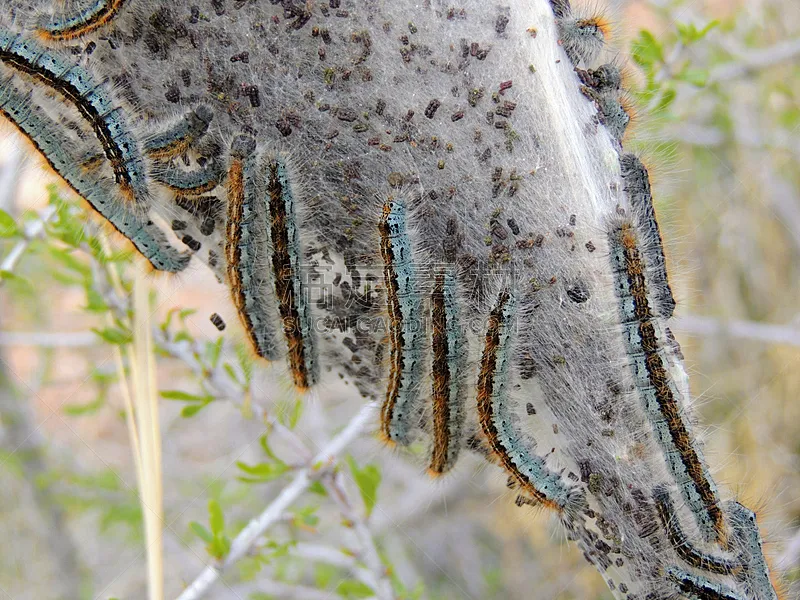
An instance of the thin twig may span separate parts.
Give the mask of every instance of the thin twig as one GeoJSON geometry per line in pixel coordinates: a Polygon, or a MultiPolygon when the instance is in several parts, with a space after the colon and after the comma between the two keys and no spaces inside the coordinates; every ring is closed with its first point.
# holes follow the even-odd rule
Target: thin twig
{"type": "Polygon", "coordinates": [[[298,471],[293,479],[264,511],[247,525],[232,542],[230,551],[224,563],[207,566],[188,588],[179,596],[178,600],[196,600],[204,596],[215,582],[220,578],[223,572],[246,555],[255,541],[275,522],[281,518],[285,510],[307,490],[319,472],[320,466],[325,466],[334,461],[344,448],[360,436],[371,424],[378,405],[374,401],[364,406],[341,432],[330,441],[323,450],[316,455],[310,465],[298,471]]]}
{"type": "Polygon", "coordinates": [[[28,332],[0,332],[0,346],[33,346],[41,348],[80,348],[93,346],[101,344],[101,341],[94,332],[62,332],[30,331],[28,332]]]}
{"type": "Polygon", "coordinates": [[[394,597],[390,581],[386,578],[386,569],[381,560],[374,542],[373,536],[365,521],[354,508],[351,498],[344,485],[342,472],[338,472],[326,477],[327,485],[332,497],[339,507],[341,513],[351,525],[360,546],[360,557],[374,577],[371,586],[379,600],[390,600],[394,597]]]}
{"type": "Polygon", "coordinates": [[[765,324],[748,321],[737,320],[723,321],[714,318],[690,315],[678,318],[673,329],[695,335],[708,336],[725,336],[777,344],[785,344],[800,347],[800,328],[787,325],[779,325],[765,324]]]}
{"type": "Polygon", "coordinates": [[[771,67],[781,63],[789,61],[800,55],[800,39],[781,41],[769,47],[760,49],[750,48],[736,48],[737,61],[724,64],[712,69],[708,81],[710,83],[718,81],[727,81],[744,76],[751,72],[771,67]]]}
{"type": "MultiPolygon", "coordinates": [[[[245,389],[238,381],[232,379],[228,372],[221,365],[221,360],[213,368],[201,359],[202,349],[197,342],[190,343],[184,340],[177,342],[172,340],[159,328],[154,328],[154,338],[157,344],[172,357],[180,360],[192,370],[195,374],[210,390],[216,397],[229,400],[243,408],[243,399],[249,395],[249,390],[245,389]]],[[[251,398],[248,404],[250,410],[254,411],[260,420],[269,425],[291,444],[294,457],[304,462],[310,460],[313,456],[309,450],[293,432],[283,425],[274,413],[269,411],[260,402],[254,402],[251,398]]]]}
{"type": "Polygon", "coordinates": [[[57,210],[55,206],[49,205],[41,213],[39,218],[27,224],[24,229],[24,238],[18,241],[5,258],[0,265],[0,271],[8,272],[13,271],[16,265],[33,239],[41,235],[47,222],[55,215],[57,210]]]}
{"type": "Polygon", "coordinates": [[[273,598],[304,600],[331,600],[338,595],[331,592],[297,584],[292,584],[280,582],[272,580],[266,580],[259,578],[259,579],[253,590],[273,598]]]}
{"type": "Polygon", "coordinates": [[[349,571],[357,580],[375,590],[376,584],[374,575],[371,571],[360,564],[353,556],[335,548],[319,544],[299,543],[289,548],[289,555],[306,561],[312,561],[324,563],[335,567],[349,571]]]}

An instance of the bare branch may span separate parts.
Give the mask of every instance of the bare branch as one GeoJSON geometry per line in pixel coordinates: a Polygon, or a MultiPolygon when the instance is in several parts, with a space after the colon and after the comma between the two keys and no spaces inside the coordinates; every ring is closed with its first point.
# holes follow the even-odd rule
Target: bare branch
{"type": "Polygon", "coordinates": [[[800,328],[789,325],[774,325],[738,320],[724,321],[714,318],[688,315],[675,320],[674,330],[696,335],[707,336],[726,336],[775,344],[785,344],[800,347],[800,328]]]}

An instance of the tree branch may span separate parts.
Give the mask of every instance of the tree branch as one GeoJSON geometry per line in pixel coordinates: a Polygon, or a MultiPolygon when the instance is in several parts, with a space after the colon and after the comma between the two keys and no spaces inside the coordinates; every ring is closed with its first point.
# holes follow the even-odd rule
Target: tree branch
{"type": "Polygon", "coordinates": [[[704,336],[723,335],[737,338],[776,344],[785,344],[800,347],[800,328],[784,325],[774,325],[738,320],[723,321],[715,318],[689,315],[676,319],[674,330],[704,336]]]}
{"type": "Polygon", "coordinates": [[[41,235],[47,222],[56,214],[57,208],[51,205],[46,207],[41,213],[38,219],[26,225],[24,229],[24,238],[17,243],[3,260],[0,266],[0,271],[13,271],[17,263],[32,240],[41,235]]]}
{"type": "Polygon", "coordinates": [[[326,477],[327,485],[332,497],[339,507],[342,514],[350,523],[360,546],[360,557],[371,573],[373,581],[370,585],[374,590],[377,598],[381,600],[390,600],[394,597],[391,586],[391,582],[386,578],[386,569],[381,560],[376,548],[372,534],[367,524],[354,508],[351,498],[344,485],[342,472],[338,472],[326,477]]]}
{"type": "Polygon", "coordinates": [[[321,467],[326,466],[335,461],[338,454],[364,432],[373,421],[378,404],[373,402],[363,406],[350,423],[317,454],[308,466],[298,471],[293,479],[264,511],[247,525],[232,542],[230,551],[224,562],[207,566],[188,588],[179,596],[178,600],[196,600],[203,597],[220,578],[223,572],[247,554],[254,543],[273,523],[280,519],[286,509],[304,493],[315,479],[321,467]]]}

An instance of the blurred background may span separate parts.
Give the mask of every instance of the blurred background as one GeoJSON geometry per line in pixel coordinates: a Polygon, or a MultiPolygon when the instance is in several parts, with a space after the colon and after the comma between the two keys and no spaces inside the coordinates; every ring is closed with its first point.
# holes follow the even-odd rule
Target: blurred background
{"type": "MultiPolygon", "coordinates": [[[[724,493],[757,508],[773,566],[782,571],[790,588],[800,573],[800,169],[800,6],[794,0],[613,1],[607,11],[616,31],[610,56],[628,66],[631,103],[639,108],[625,146],[642,153],[651,169],[659,219],[667,245],[672,284],[679,302],[675,333],[685,353],[709,462],[724,493]]],[[[0,242],[0,540],[0,598],[143,598],[146,578],[142,515],[113,346],[124,327],[109,320],[108,274],[63,249],[85,220],[74,206],[55,212],[48,204],[52,180],[7,125],[0,129],[0,205],[5,236],[0,242]]],[[[275,465],[290,465],[298,440],[312,451],[354,413],[361,399],[349,388],[325,390],[325,412],[319,400],[298,404],[281,369],[253,369],[229,334],[223,343],[208,316],[217,311],[233,331],[238,325],[225,290],[199,265],[187,276],[151,280],[163,343],[173,349],[158,356],[163,450],[166,597],[175,597],[208,560],[206,533],[215,539],[232,538],[287,482],[275,476],[275,465]],[[221,400],[210,371],[236,382],[252,377],[252,394],[221,400]],[[260,404],[277,407],[279,424],[265,449],[260,404]],[[210,521],[209,500],[225,514],[222,529],[210,521]]],[[[515,507],[500,474],[467,457],[453,475],[431,484],[420,462],[385,451],[368,438],[349,448],[358,461],[347,473],[356,512],[371,511],[370,530],[409,598],[610,599],[599,574],[563,538],[548,516],[515,507]],[[375,506],[359,498],[375,479],[380,477],[375,506]]],[[[339,507],[321,494],[305,494],[260,543],[259,552],[229,575],[236,588],[218,584],[209,598],[328,597],[360,598],[367,594],[343,547],[356,543],[339,507]]],[[[111,263],[129,284],[134,270],[122,254],[111,263]]],[[[103,236],[90,225],[81,245],[103,236]]]]}

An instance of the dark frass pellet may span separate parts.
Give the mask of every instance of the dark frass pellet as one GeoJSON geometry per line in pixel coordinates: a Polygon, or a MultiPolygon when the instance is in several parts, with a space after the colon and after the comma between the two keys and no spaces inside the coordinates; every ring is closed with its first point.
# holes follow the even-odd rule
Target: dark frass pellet
{"type": "Polygon", "coordinates": [[[222,331],[226,328],[226,324],[220,315],[216,313],[214,313],[210,316],[210,320],[215,327],[218,331],[222,331]]]}

